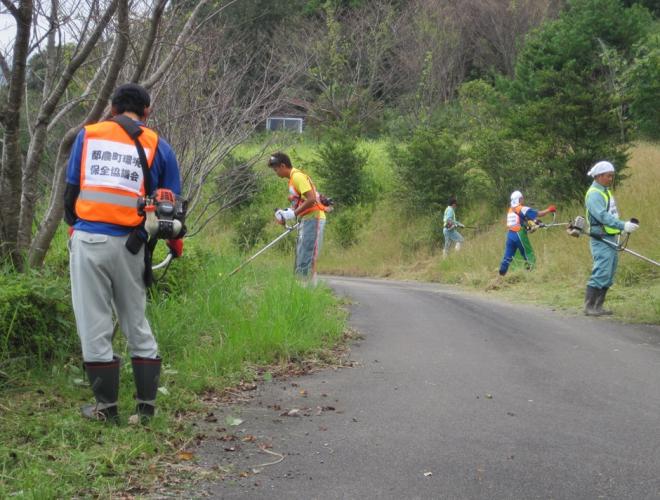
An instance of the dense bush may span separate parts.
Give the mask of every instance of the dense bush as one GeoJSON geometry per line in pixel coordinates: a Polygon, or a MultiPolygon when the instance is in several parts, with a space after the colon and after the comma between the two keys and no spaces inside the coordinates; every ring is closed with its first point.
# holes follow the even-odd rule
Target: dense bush
{"type": "Polygon", "coordinates": [[[233,243],[243,252],[249,251],[259,243],[265,240],[266,236],[266,227],[269,221],[261,214],[253,212],[242,212],[236,219],[234,226],[234,230],[233,243]]]}
{"type": "MultiPolygon", "coordinates": [[[[628,73],[627,78],[631,89],[630,93],[631,101],[631,114],[642,136],[654,139],[660,139],[660,33],[657,33],[648,39],[646,44],[639,47],[633,64],[628,73]]],[[[660,32],[660,26],[656,28],[660,32]]]]}
{"type": "Polygon", "coordinates": [[[327,131],[326,140],[318,147],[318,158],[314,163],[315,170],[323,180],[323,191],[325,195],[333,199],[339,209],[343,206],[350,206],[364,201],[371,196],[373,189],[373,183],[365,169],[368,159],[368,154],[358,148],[358,138],[351,133],[349,129],[335,128],[327,131]]]}
{"type": "Polygon", "coordinates": [[[461,177],[460,171],[457,167],[460,159],[458,143],[453,135],[443,130],[438,130],[422,125],[414,133],[410,141],[402,146],[393,146],[390,150],[390,157],[395,165],[400,185],[399,194],[404,204],[414,210],[421,210],[425,213],[430,211],[437,212],[445,208],[448,197],[459,194],[461,177]]]}
{"type": "Polygon", "coordinates": [[[331,221],[329,225],[331,238],[344,248],[349,248],[358,242],[358,237],[361,229],[364,225],[370,214],[366,207],[355,206],[350,210],[342,210],[332,214],[331,221]]]}
{"type": "MultiPolygon", "coordinates": [[[[195,284],[201,274],[206,273],[206,266],[205,262],[213,256],[213,252],[209,249],[197,244],[198,239],[185,239],[184,254],[182,258],[172,260],[167,268],[154,270],[154,285],[149,291],[151,301],[167,296],[177,296],[185,294],[185,291],[195,284]]],[[[154,265],[160,263],[165,257],[167,249],[163,241],[158,243],[153,256],[154,265]]]]}
{"type": "Polygon", "coordinates": [[[71,303],[69,282],[66,278],[50,275],[5,273],[0,275],[0,361],[22,356],[26,356],[39,361],[47,360],[76,351],[79,345],[71,303]]]}

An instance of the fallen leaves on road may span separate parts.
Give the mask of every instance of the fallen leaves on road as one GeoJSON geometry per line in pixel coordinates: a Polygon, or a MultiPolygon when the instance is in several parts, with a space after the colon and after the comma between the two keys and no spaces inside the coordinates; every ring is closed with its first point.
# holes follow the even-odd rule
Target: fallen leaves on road
{"type": "Polygon", "coordinates": [[[188,461],[193,460],[194,456],[194,452],[186,451],[185,450],[177,453],[177,459],[181,461],[188,461]]]}
{"type": "Polygon", "coordinates": [[[244,421],[245,420],[235,417],[231,416],[227,416],[225,420],[225,423],[230,426],[237,426],[243,423],[244,421]]]}

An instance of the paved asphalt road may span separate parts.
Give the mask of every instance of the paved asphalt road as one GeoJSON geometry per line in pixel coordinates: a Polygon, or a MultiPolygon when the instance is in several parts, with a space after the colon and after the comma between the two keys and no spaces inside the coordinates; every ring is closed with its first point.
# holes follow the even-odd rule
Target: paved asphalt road
{"type": "Polygon", "coordinates": [[[656,326],[630,326],[606,320],[567,315],[542,308],[506,303],[436,285],[346,278],[327,278],[332,288],[351,299],[351,324],[364,336],[350,350],[355,366],[262,385],[244,404],[222,407],[202,426],[207,438],[196,453],[200,464],[225,478],[202,486],[193,493],[217,498],[276,499],[660,499],[660,328],[656,326]],[[236,427],[226,426],[227,415],[244,420],[236,427]],[[268,442],[268,454],[258,447],[268,442]],[[283,416],[293,409],[299,416],[283,416]]]}

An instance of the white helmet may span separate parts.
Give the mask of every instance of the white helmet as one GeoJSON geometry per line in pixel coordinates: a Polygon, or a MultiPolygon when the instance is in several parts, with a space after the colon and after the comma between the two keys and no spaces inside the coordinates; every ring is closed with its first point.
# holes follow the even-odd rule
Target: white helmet
{"type": "Polygon", "coordinates": [[[589,171],[587,175],[592,176],[590,177],[595,177],[602,174],[611,172],[615,172],[615,168],[614,168],[613,164],[607,161],[600,161],[593,166],[589,171]]]}
{"type": "Polygon", "coordinates": [[[511,198],[511,207],[513,208],[519,205],[520,204],[520,200],[523,198],[523,194],[519,191],[514,191],[511,195],[510,200],[511,198]]]}

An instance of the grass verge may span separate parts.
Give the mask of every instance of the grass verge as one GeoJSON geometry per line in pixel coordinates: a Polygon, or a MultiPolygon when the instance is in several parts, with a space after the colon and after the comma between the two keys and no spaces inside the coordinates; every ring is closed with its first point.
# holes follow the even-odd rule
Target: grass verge
{"type": "Polygon", "coordinates": [[[0,497],[45,498],[98,497],[105,498],[146,494],[155,486],[185,480],[187,456],[184,451],[196,438],[189,416],[202,409],[200,394],[225,388],[256,376],[256,367],[268,364],[281,365],[298,362],[324,353],[341,339],[346,315],[327,287],[305,288],[294,279],[288,267],[256,263],[230,278],[225,277],[238,263],[239,258],[220,258],[192,243],[186,248],[187,258],[173,264],[169,282],[151,302],[148,313],[164,360],[157,415],[148,426],[130,425],[127,417],[132,413],[134,388],[125,342],[119,334],[115,340],[115,350],[125,361],[122,367],[120,398],[121,424],[116,427],[85,421],[79,415],[79,407],[92,398],[77,356],[34,365],[27,359],[15,359],[2,368],[0,383],[0,497]]]}

